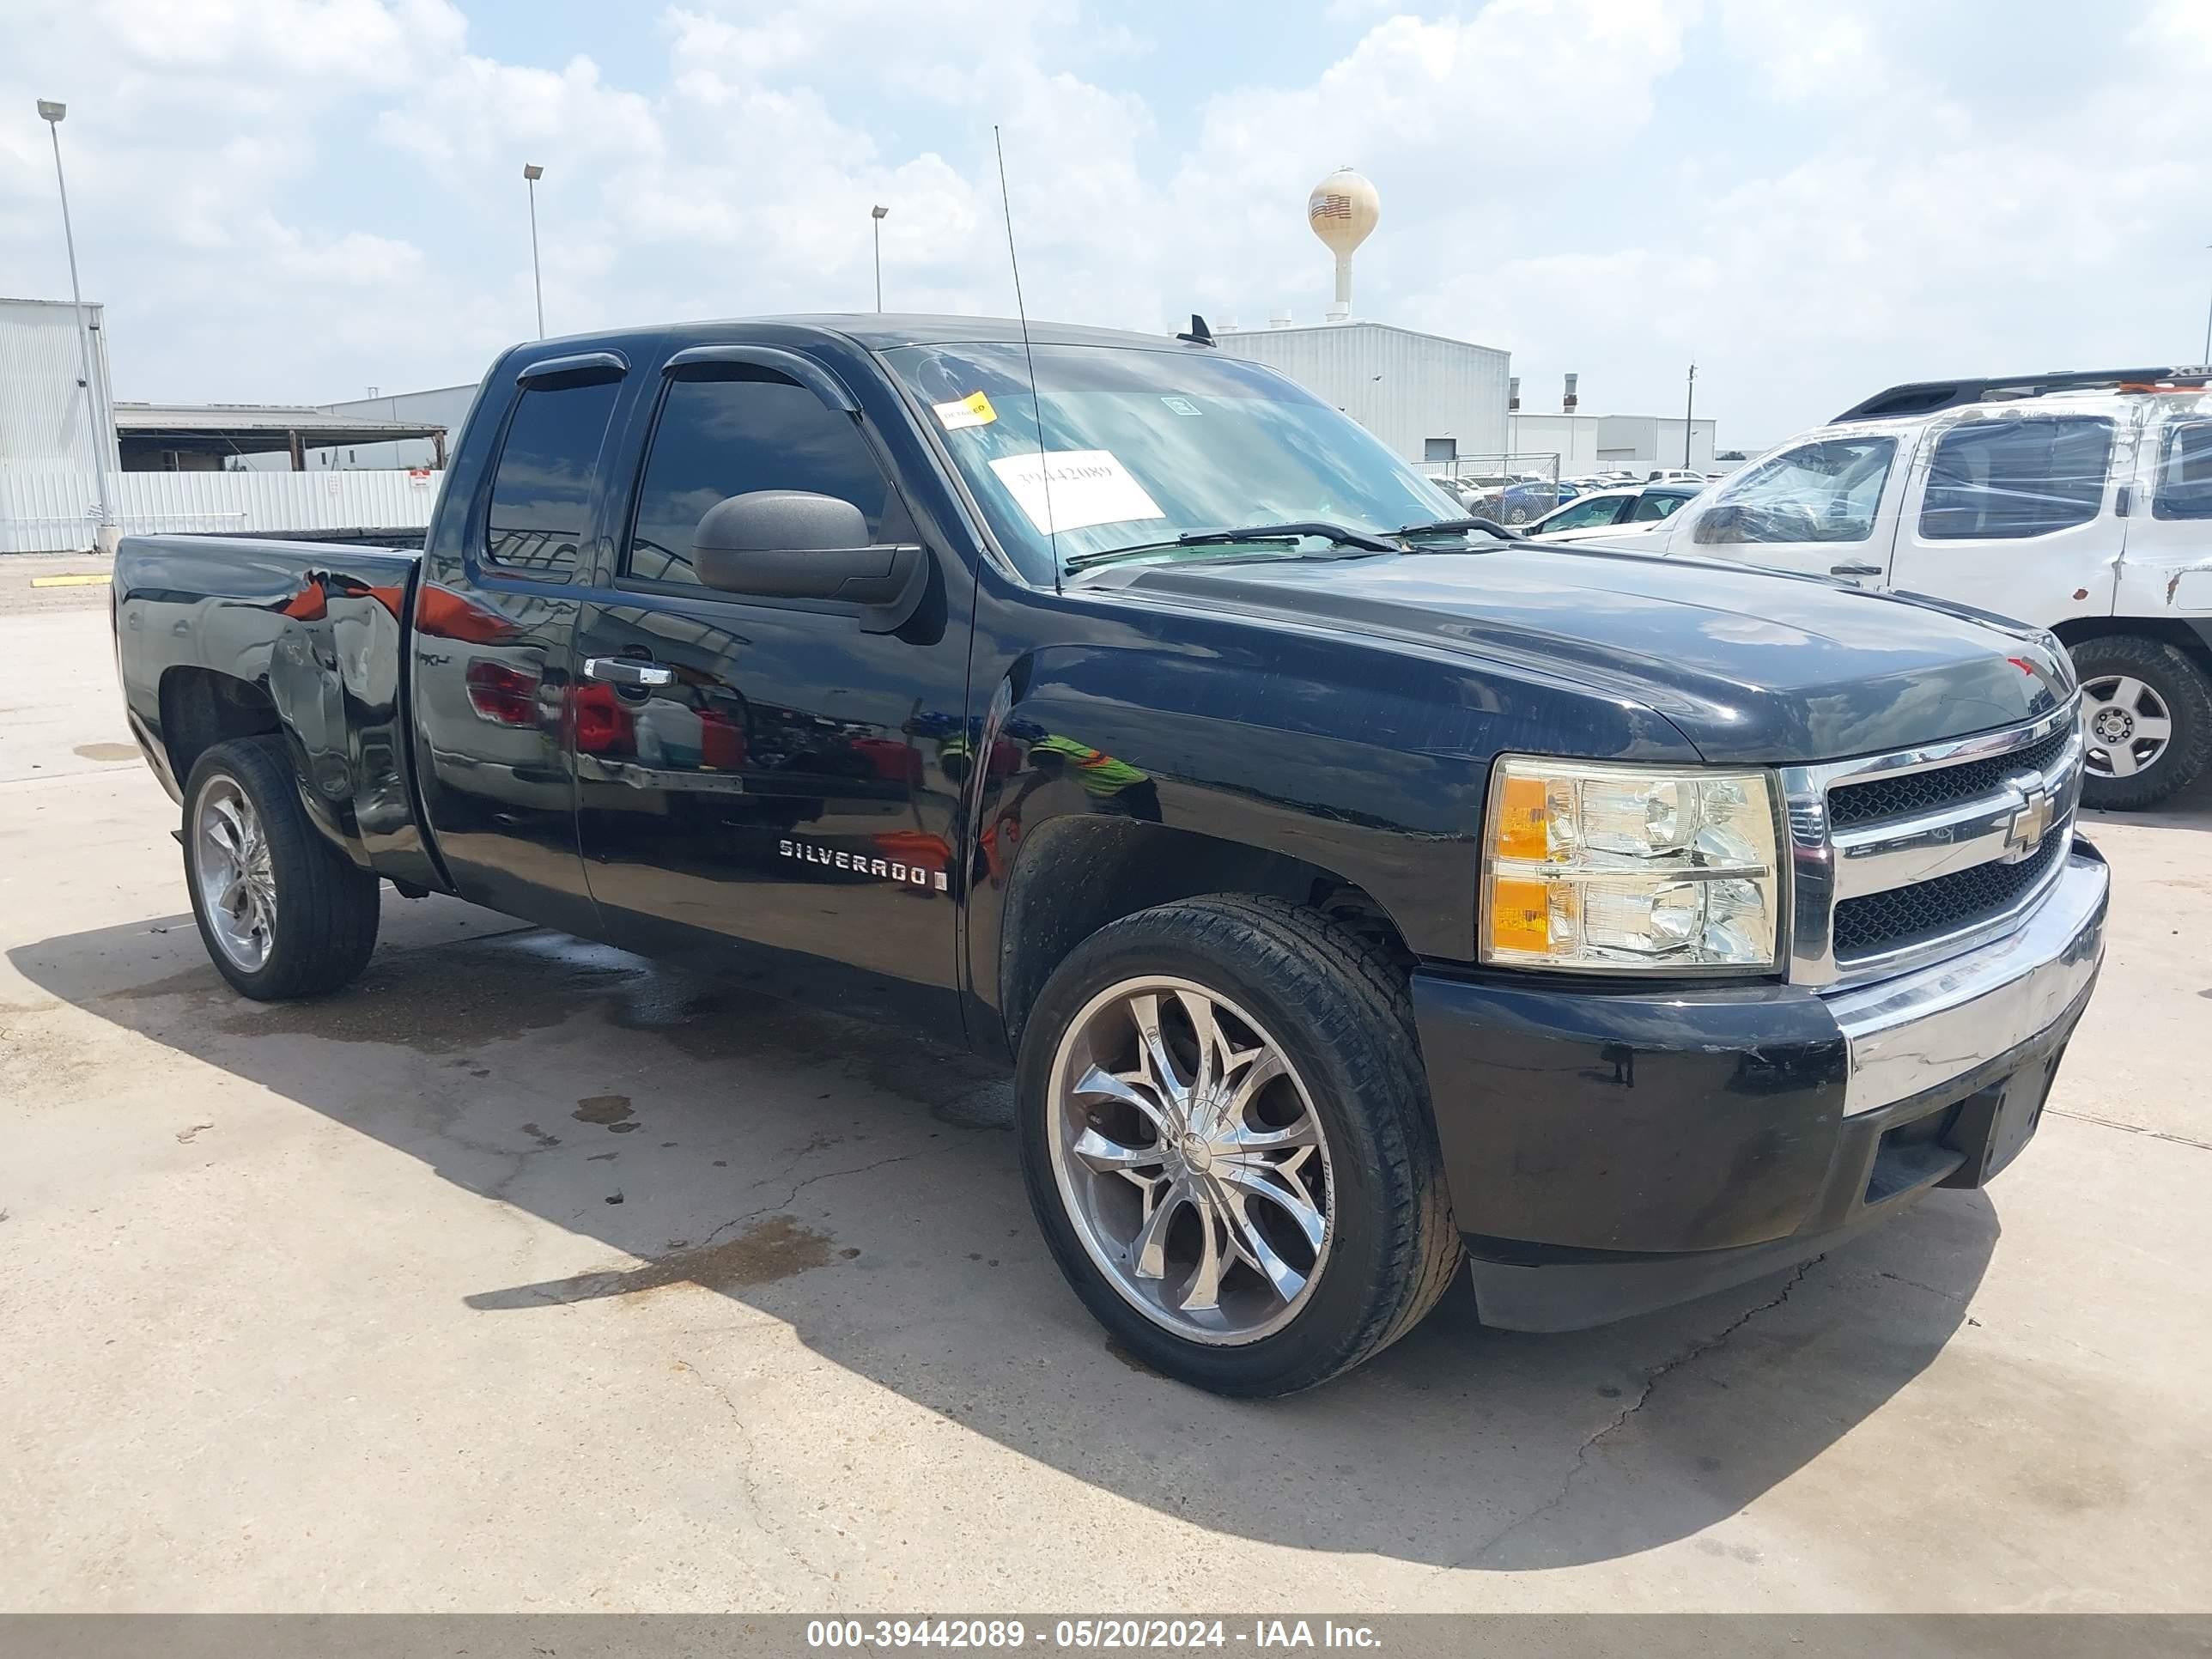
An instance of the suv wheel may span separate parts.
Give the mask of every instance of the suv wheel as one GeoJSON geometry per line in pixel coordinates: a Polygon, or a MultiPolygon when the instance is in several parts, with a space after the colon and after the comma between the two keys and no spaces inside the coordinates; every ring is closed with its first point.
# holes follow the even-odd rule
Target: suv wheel
{"type": "Polygon", "coordinates": [[[2092,809],[2132,810],[2157,805],[2195,781],[2212,757],[2212,686],[2196,663],[2171,644],[2136,635],[2108,635],[2085,641],[2070,652],[2082,690],[2085,750],[2083,804],[2092,809]]]}
{"type": "Polygon", "coordinates": [[[1125,1347],[1164,1373],[1225,1395],[1275,1395],[1316,1384],[1363,1361],[1416,1324],[1447,1288],[1462,1254],[1444,1192],[1403,979],[1375,951],[1307,910],[1279,901],[1217,896],[1164,906],[1115,922],[1081,944],[1045,985],[1024,1031],[1019,1071],[1021,1153],[1030,1197],[1050,1248],[1079,1296],[1125,1347]]]}
{"type": "Polygon", "coordinates": [[[373,951],[378,930],[380,890],[377,878],[351,864],[317,831],[306,815],[282,738],[259,737],[219,743],[199,756],[185,783],[182,840],[188,890],[201,936],[216,966],[236,990],[258,1000],[278,1000],[334,991],[357,975],[373,951]]]}

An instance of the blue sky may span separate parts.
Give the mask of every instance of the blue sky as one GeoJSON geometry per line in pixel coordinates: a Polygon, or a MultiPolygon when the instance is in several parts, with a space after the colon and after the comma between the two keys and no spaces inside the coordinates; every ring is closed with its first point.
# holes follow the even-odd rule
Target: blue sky
{"type": "Polygon", "coordinates": [[[549,326],[556,331],[667,317],[861,308],[872,304],[868,204],[885,202],[885,297],[893,307],[1003,313],[1010,307],[990,128],[1004,125],[1029,300],[1034,314],[1155,330],[1194,310],[1258,326],[1274,308],[1318,319],[1330,268],[1301,217],[1306,186],[1340,161],[1360,166],[1382,193],[1382,225],[1358,260],[1358,313],[1510,349],[1530,407],[1551,407],[1562,371],[1579,371],[1585,409],[1672,411],[1690,358],[1724,445],[1773,442],[1889,381],[1960,372],[2194,360],[2212,288],[2212,0],[2139,0],[2092,9],[2066,1],[1510,0],[1414,9],[1351,0],[1270,5],[989,0],[611,5],[575,0],[0,0],[0,293],[66,295],[40,95],[70,102],[64,134],[87,292],[107,303],[117,387],[124,397],[319,401],[473,379],[494,351],[532,328],[521,162],[539,161],[549,326]]]}

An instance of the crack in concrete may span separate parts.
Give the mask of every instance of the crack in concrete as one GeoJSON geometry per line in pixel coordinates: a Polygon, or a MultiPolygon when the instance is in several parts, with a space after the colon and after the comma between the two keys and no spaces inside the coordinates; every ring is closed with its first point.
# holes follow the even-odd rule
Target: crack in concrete
{"type": "Polygon", "coordinates": [[[2130,1124],[2093,1115],[2047,1107],[2044,1109],[2046,1115],[2063,1117],[2125,1133],[2212,1152],[2212,1143],[2187,1136],[2130,1124]]]}
{"type": "MultiPolygon", "coordinates": [[[[857,1166],[820,1172],[799,1181],[781,1200],[765,1205],[719,1224],[694,1249],[704,1249],[733,1229],[766,1215],[788,1211],[800,1193],[823,1181],[868,1172],[889,1165],[965,1147],[987,1131],[980,1127],[957,1139],[935,1147],[926,1146],[906,1152],[894,1154],[857,1166]]],[[[809,1155],[802,1153],[781,1173],[786,1176],[809,1155]]],[[[755,1188],[778,1176],[751,1183],[755,1188]]]]}
{"type": "Polygon", "coordinates": [[[1811,1270],[1826,1258],[1824,1254],[1800,1265],[1774,1297],[1753,1306],[1711,1336],[1698,1341],[1650,1371],[1635,1399],[1618,1412],[1610,1421],[1581,1442],[1556,1493],[1541,1504],[1511,1521],[1467,1556],[1437,1569],[1437,1573],[1474,1566],[1507,1540],[1565,1505],[1571,1497],[1577,1480],[1585,1472],[1596,1449],[1621,1430],[1646,1407],[1661,1380],[1719,1347],[1753,1318],[1784,1304],[1811,1270]]]}
{"type": "Polygon", "coordinates": [[[761,1486],[750,1465],[755,1444],[750,1427],[728,1389],[692,1362],[679,1355],[672,1357],[678,1368],[696,1378],[720,1401],[736,1427],[741,1444],[735,1468],[746,1507],[761,1532],[803,1571],[832,1589],[832,1601],[841,1583],[837,1575],[817,1565],[785,1534],[784,1526],[770,1518],[763,1503],[761,1486]]]}

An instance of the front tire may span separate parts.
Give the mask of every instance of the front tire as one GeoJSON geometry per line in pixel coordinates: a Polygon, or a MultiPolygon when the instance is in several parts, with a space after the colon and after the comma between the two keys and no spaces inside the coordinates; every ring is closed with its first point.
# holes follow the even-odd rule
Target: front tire
{"type": "Polygon", "coordinates": [[[280,1000],[325,994],[357,976],[374,950],[380,917],[380,884],[374,876],[353,866],[317,830],[307,816],[281,738],[258,737],[219,743],[200,755],[185,781],[182,836],[186,883],[201,937],[216,968],[238,992],[256,1000],[280,1000]]]}
{"type": "Polygon", "coordinates": [[[1049,1247],[1079,1297],[1125,1349],[1165,1375],[1227,1395],[1273,1396],[1313,1386],[1363,1362],[1417,1324],[1443,1293],[1460,1262],[1403,977],[1376,951],[1309,910],[1279,901],[1223,896],[1162,906],[1112,923],[1079,945],[1045,984],[1024,1029],[1018,1079],[1019,1146],[1030,1196],[1049,1247]]]}
{"type": "Polygon", "coordinates": [[[2212,761],[2212,684],[2195,661],[2171,644],[2139,635],[2115,635],[2085,640],[2069,651],[2083,696],[2085,748],[2082,805],[2098,810],[2140,810],[2164,801],[2194,781],[2212,761]]]}

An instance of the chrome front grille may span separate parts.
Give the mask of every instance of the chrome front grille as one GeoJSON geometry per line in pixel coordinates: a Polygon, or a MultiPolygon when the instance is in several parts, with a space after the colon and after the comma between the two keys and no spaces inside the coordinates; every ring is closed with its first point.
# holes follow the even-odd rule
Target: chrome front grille
{"type": "Polygon", "coordinates": [[[1838,902],[1831,936],[1838,961],[1850,962],[1943,935],[2007,909],[2044,882],[2056,866],[2067,837],[2052,832],[2024,860],[1986,862],[1908,887],[1876,891],[1838,902]]]}
{"type": "Polygon", "coordinates": [[[1798,982],[1823,985],[1858,982],[1909,969],[2003,933],[2040,901],[2057,878],[2071,842],[2082,761],[2077,705],[2071,704],[2027,725],[1909,751],[1784,771],[1793,870],[1790,977],[1798,982]]]}
{"type": "Polygon", "coordinates": [[[1831,828],[1844,828],[1888,818],[1916,816],[1996,792],[2008,777],[2026,769],[2046,774],[2063,754],[2073,736],[2072,727],[2063,727],[2016,753],[1962,762],[1929,770],[1832,785],[1827,796],[1831,828]]]}

